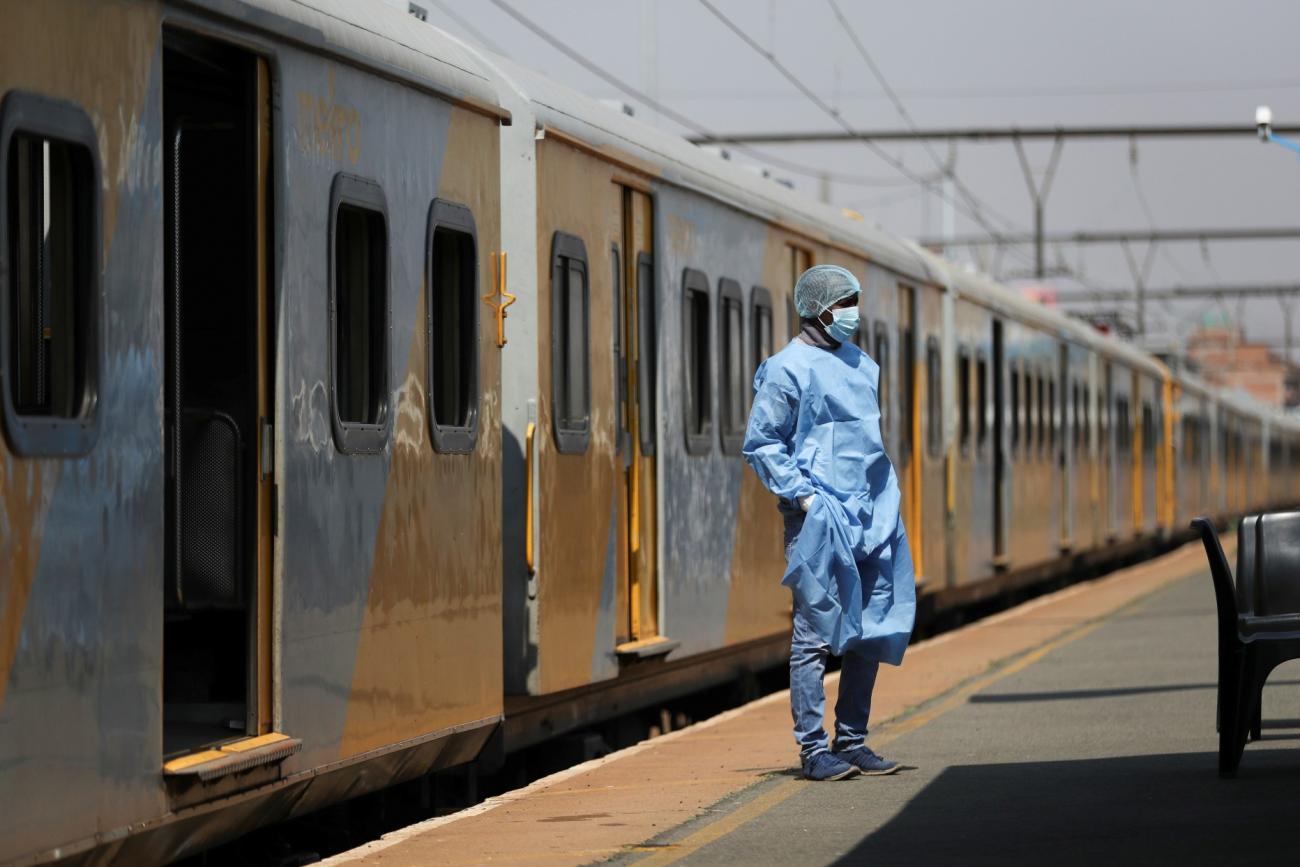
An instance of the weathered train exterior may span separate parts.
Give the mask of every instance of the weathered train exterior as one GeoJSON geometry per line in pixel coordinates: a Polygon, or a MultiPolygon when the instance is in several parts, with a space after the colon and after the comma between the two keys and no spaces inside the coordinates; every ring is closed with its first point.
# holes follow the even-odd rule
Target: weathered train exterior
{"type": "Polygon", "coordinates": [[[189,854],[253,827],[451,765],[529,742],[781,661],[790,631],[777,510],[739,455],[754,368],[795,331],[791,288],[802,269],[821,261],[849,267],[863,281],[861,346],[879,361],[883,432],[900,477],[923,605],[932,612],[1165,541],[1196,514],[1229,515],[1293,501],[1300,464],[1300,428],[868,226],[856,215],[822,207],[516,66],[468,48],[390,7],[334,0],[0,2],[9,39],[0,67],[0,861],[160,861],[189,854]]]}

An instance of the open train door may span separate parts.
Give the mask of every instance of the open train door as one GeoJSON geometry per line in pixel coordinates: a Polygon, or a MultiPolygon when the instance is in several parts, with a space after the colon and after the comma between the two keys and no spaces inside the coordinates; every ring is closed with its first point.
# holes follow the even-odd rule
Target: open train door
{"type": "Polygon", "coordinates": [[[272,645],[272,549],[274,533],[273,336],[270,199],[272,106],[269,62],[240,48],[172,30],[165,37],[163,68],[165,204],[165,383],[166,549],[161,604],[165,613],[162,683],[164,772],[171,792],[195,801],[216,795],[210,786],[225,773],[277,763],[296,749],[299,742],[273,732],[272,645]]]}
{"type": "Polygon", "coordinates": [[[653,253],[653,201],[646,191],[622,187],[623,228],[622,295],[620,312],[622,319],[620,377],[627,435],[623,448],[623,470],[626,476],[628,567],[625,586],[620,593],[620,636],[628,638],[617,646],[620,656],[650,656],[671,644],[660,637],[658,619],[656,448],[656,368],[655,275],[653,253]]]}

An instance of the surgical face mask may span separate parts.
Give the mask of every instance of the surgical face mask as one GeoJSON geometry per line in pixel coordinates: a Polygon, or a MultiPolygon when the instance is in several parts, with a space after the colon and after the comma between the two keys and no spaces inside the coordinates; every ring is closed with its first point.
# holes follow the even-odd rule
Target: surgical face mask
{"type": "Polygon", "coordinates": [[[833,322],[827,328],[828,334],[834,339],[840,342],[849,342],[858,329],[860,317],[858,307],[832,309],[833,322]]]}

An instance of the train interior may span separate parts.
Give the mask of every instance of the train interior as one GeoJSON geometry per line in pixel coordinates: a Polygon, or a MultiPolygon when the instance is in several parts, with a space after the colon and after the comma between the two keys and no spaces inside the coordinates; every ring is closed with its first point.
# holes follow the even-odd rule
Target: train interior
{"type": "Polygon", "coordinates": [[[205,40],[169,32],[164,51],[164,155],[166,194],[166,421],[167,511],[163,693],[165,758],[255,732],[254,633],[257,557],[256,446],[259,441],[258,268],[255,109],[257,62],[251,55],[205,40]]]}

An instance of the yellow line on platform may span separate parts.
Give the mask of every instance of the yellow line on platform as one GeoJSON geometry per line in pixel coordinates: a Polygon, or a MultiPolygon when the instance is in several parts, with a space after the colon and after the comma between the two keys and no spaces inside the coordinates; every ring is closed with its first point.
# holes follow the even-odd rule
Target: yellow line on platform
{"type": "MultiPolygon", "coordinates": [[[[1096,620],[1082,625],[988,674],[980,676],[964,685],[940,702],[887,727],[872,743],[883,746],[964,705],[972,695],[1027,668],[1053,651],[1095,632],[1107,619],[1140,599],[1135,599],[1096,620]]],[[[704,847],[732,833],[754,819],[766,813],[799,792],[806,785],[804,780],[789,779],[731,812],[691,834],[668,850],[663,850],[635,863],[642,865],[671,865],[689,856],[704,847]]]]}

